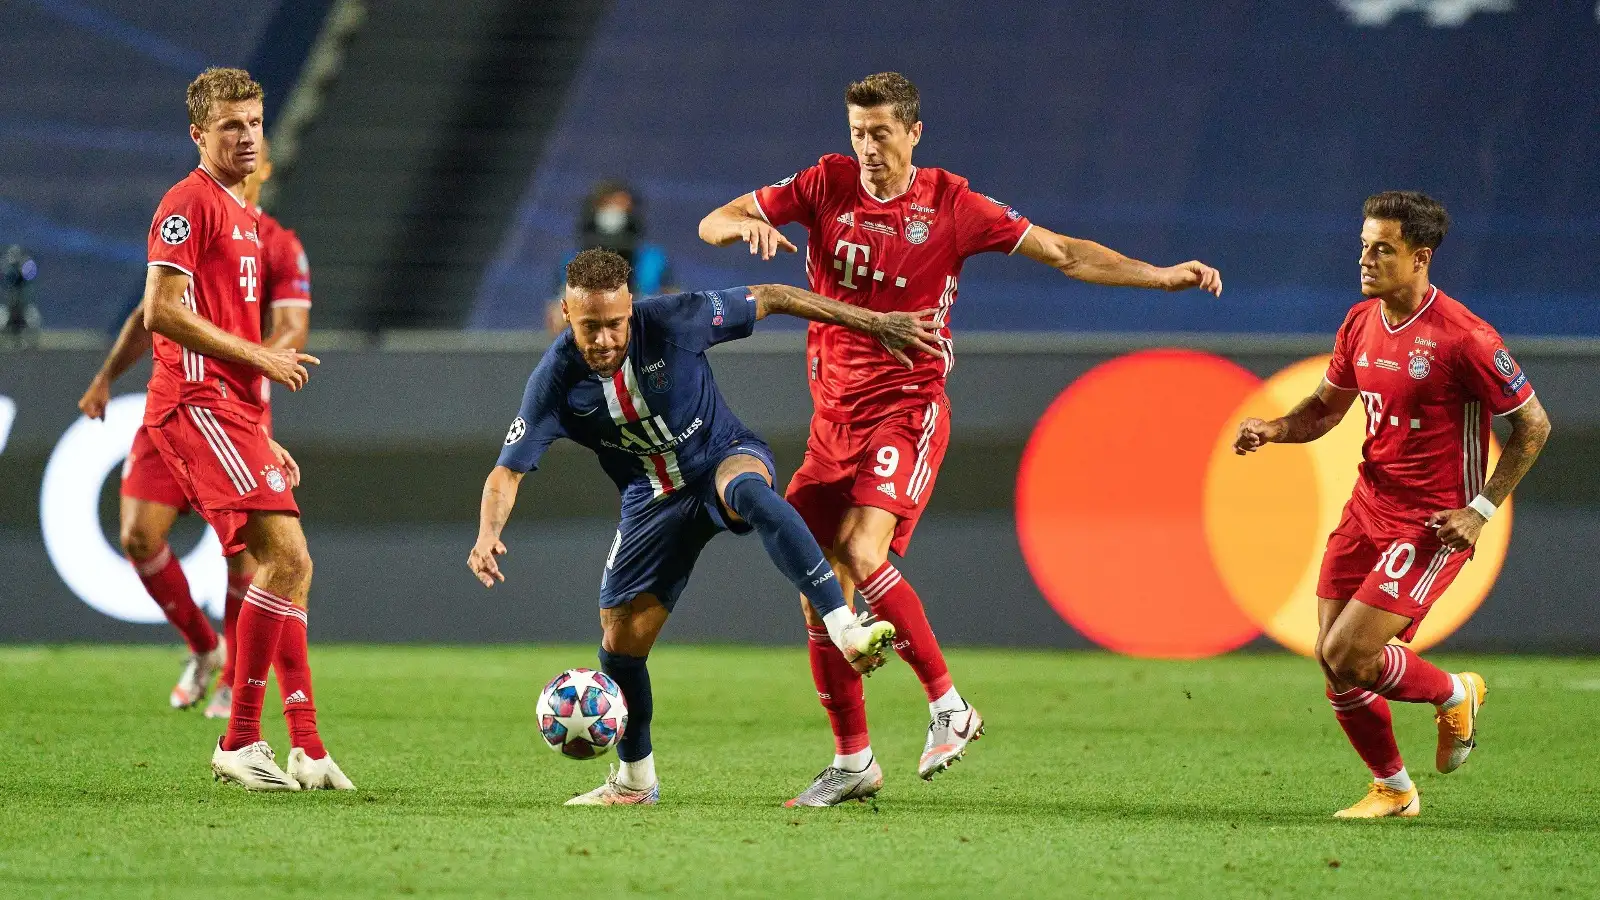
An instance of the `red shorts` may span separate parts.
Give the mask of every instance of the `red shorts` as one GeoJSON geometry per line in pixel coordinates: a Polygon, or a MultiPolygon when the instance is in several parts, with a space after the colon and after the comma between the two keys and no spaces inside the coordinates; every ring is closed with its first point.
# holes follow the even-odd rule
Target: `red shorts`
{"type": "Polygon", "coordinates": [[[1320,573],[1317,591],[1318,597],[1336,600],[1349,599],[1411,619],[1410,625],[1398,636],[1409,643],[1436,599],[1443,594],[1473,554],[1473,550],[1453,551],[1441,544],[1433,530],[1422,525],[1374,523],[1355,509],[1355,500],[1346,506],[1343,518],[1329,538],[1320,573]]]}
{"type": "Polygon", "coordinates": [[[818,416],[813,417],[804,461],[789,483],[786,498],[799,512],[822,547],[833,547],[843,514],[851,507],[872,507],[887,510],[898,518],[891,549],[903,557],[920,516],[925,509],[949,441],[949,401],[942,396],[936,401],[906,408],[866,425],[841,424],[818,416]]]}
{"type": "Polygon", "coordinates": [[[135,436],[133,444],[123,466],[120,493],[123,497],[162,504],[186,512],[191,509],[187,498],[152,441],[147,427],[141,426],[135,436]]]}
{"type": "Polygon", "coordinates": [[[231,556],[245,548],[240,533],[251,511],[275,511],[300,514],[287,478],[260,427],[226,412],[191,406],[179,406],[157,425],[145,428],[189,504],[200,512],[217,533],[225,555],[231,556]]]}

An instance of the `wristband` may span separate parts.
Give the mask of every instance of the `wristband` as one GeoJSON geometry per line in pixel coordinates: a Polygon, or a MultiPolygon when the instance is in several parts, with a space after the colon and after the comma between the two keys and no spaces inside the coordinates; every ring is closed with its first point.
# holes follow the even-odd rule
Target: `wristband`
{"type": "Polygon", "coordinates": [[[1486,521],[1492,518],[1497,511],[1497,506],[1481,494],[1478,494],[1468,505],[1468,507],[1478,512],[1486,521]]]}

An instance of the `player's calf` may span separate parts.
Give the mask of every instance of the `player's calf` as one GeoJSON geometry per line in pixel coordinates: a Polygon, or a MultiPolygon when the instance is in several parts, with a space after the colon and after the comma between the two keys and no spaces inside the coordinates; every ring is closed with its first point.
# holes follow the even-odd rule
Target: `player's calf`
{"type": "Polygon", "coordinates": [[[722,492],[725,503],[757,532],[774,564],[796,587],[821,619],[834,643],[859,672],[867,673],[881,665],[881,653],[896,633],[891,623],[868,621],[850,611],[837,576],[797,510],[774,491],[762,474],[748,470],[732,478],[722,492]]]}

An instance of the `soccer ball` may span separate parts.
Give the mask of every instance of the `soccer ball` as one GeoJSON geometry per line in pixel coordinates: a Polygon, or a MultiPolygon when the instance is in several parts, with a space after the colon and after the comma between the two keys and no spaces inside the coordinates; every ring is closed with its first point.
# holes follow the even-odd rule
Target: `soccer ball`
{"type": "Polygon", "coordinates": [[[573,759],[591,759],[605,754],[620,739],[626,728],[628,717],[626,702],[619,687],[613,679],[603,673],[584,668],[566,670],[549,682],[540,693],[536,708],[540,733],[544,742],[553,750],[573,759]]]}

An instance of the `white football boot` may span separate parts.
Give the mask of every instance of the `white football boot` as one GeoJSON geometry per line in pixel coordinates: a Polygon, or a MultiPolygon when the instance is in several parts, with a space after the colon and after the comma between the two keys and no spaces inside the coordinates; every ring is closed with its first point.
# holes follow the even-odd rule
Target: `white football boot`
{"type": "Polygon", "coordinates": [[[299,783],[281,770],[275,762],[275,755],[269,744],[265,740],[258,741],[234,751],[223,750],[219,739],[210,764],[216,781],[232,781],[251,791],[299,791],[301,787],[299,783]]]}
{"type": "Polygon", "coordinates": [[[634,790],[619,784],[617,770],[613,767],[609,770],[606,782],[598,788],[572,798],[563,805],[570,806],[641,805],[656,805],[659,801],[659,782],[643,790],[634,790]]]}
{"type": "Polygon", "coordinates": [[[228,719],[231,715],[232,702],[231,685],[223,684],[218,687],[204,711],[205,719],[228,719]]]}
{"type": "Polygon", "coordinates": [[[221,641],[211,652],[190,655],[168,698],[172,708],[181,710],[190,708],[205,698],[213,681],[225,662],[226,650],[221,641]]]}
{"type": "Polygon", "coordinates": [[[962,757],[969,742],[978,740],[984,732],[983,720],[974,707],[967,703],[963,709],[941,711],[930,724],[924,750],[919,762],[918,775],[925,780],[930,780],[937,774],[948,768],[962,757]]]}
{"type": "Polygon", "coordinates": [[[308,790],[328,789],[335,790],[356,790],[355,786],[344,774],[330,754],[320,759],[311,759],[302,748],[293,747],[288,757],[287,774],[298,783],[301,789],[308,790]]]}
{"type": "Polygon", "coordinates": [[[886,663],[885,651],[891,647],[896,630],[891,623],[877,619],[864,610],[841,632],[840,650],[858,673],[867,676],[886,663]]]}
{"type": "Polygon", "coordinates": [[[878,792],[883,784],[883,771],[874,757],[860,772],[850,772],[831,765],[819,773],[808,788],[799,795],[785,802],[785,807],[826,807],[835,806],[852,799],[864,802],[878,792]]]}

